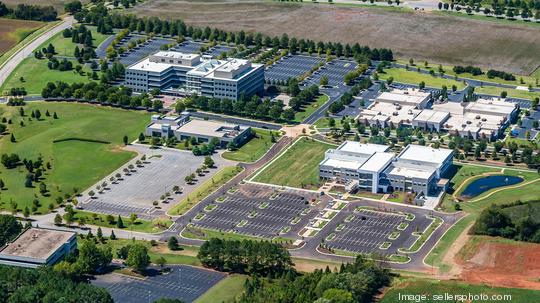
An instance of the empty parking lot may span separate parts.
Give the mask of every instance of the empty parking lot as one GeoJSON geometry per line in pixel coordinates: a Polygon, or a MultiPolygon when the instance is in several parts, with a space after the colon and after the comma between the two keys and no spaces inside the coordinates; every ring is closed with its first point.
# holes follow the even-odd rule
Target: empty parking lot
{"type": "MultiPolygon", "coordinates": [[[[120,55],[119,62],[125,65],[129,66],[145,58],[151,54],[159,51],[162,45],[170,44],[175,42],[175,40],[162,38],[151,38],[145,42],[131,49],[120,55]]],[[[117,48],[123,45],[127,45],[128,41],[137,40],[131,37],[126,39],[125,44],[121,44],[117,45],[117,48]]],[[[136,39],[141,38],[140,36],[136,39]]]]}
{"type": "Polygon", "coordinates": [[[295,78],[300,76],[308,72],[322,62],[324,62],[324,59],[319,57],[314,57],[299,55],[289,55],[283,57],[277,62],[268,68],[265,72],[265,77],[267,81],[286,81],[290,78],[295,78]]]}
{"type": "Polygon", "coordinates": [[[312,82],[317,84],[320,83],[320,79],[325,75],[328,79],[328,85],[333,86],[341,85],[344,81],[344,76],[348,73],[355,70],[357,68],[357,64],[353,61],[347,60],[339,60],[335,59],[322,66],[317,72],[316,70],[310,78],[312,82]]]}
{"type": "Polygon", "coordinates": [[[108,214],[129,216],[132,212],[138,214],[140,218],[150,219],[160,215],[162,211],[168,209],[176,202],[182,199],[192,190],[206,180],[211,178],[221,167],[235,164],[216,155],[213,157],[217,168],[207,169],[204,175],[197,176],[198,182],[193,185],[187,185],[184,179],[188,174],[194,173],[203,163],[204,157],[194,156],[191,152],[168,149],[152,149],[146,146],[134,145],[128,148],[141,154],[140,155],[99,182],[84,192],[81,198],[83,208],[90,211],[108,214]],[[184,191],[174,194],[173,186],[178,186],[184,191]],[[153,206],[153,201],[158,201],[159,211],[153,206]],[[141,161],[142,155],[146,155],[146,161],[141,161]],[[89,196],[90,191],[95,192],[93,197],[89,196]],[[161,198],[169,193],[169,197],[161,198]],[[103,188],[103,182],[108,183],[103,188]],[[110,181],[113,176],[115,181],[110,181]],[[137,165],[138,160],[141,164],[137,165]],[[118,173],[121,177],[117,178],[118,173]]]}
{"type": "Polygon", "coordinates": [[[214,285],[226,276],[226,274],[194,267],[182,265],[170,266],[171,271],[165,274],[147,277],[143,279],[116,274],[98,275],[92,283],[97,286],[105,288],[110,292],[115,302],[128,303],[138,303],[153,302],[161,298],[178,299],[184,302],[192,302],[203,294],[214,285]]]}
{"type": "Polygon", "coordinates": [[[222,231],[229,231],[247,235],[269,238],[287,234],[294,237],[303,226],[317,215],[317,210],[311,209],[310,203],[316,199],[316,195],[298,191],[288,190],[276,190],[272,187],[260,185],[247,184],[241,186],[234,192],[229,192],[224,196],[214,202],[211,211],[205,210],[199,214],[203,218],[192,220],[193,224],[198,227],[222,231]]]}
{"type": "Polygon", "coordinates": [[[424,231],[432,221],[424,216],[417,216],[407,221],[406,215],[396,213],[377,211],[366,209],[358,209],[349,215],[333,232],[334,236],[329,238],[325,245],[330,248],[349,252],[367,254],[376,254],[386,256],[396,253],[399,248],[409,248],[417,240],[418,236],[411,234],[416,231],[424,231]],[[381,246],[385,242],[390,243],[389,247],[382,249],[381,246]],[[402,223],[405,227],[402,231],[398,228],[402,223]]]}

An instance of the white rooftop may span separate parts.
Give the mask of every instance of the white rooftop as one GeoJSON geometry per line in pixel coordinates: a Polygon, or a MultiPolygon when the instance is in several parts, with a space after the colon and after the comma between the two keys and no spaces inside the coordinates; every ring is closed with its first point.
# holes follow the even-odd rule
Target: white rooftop
{"type": "Polygon", "coordinates": [[[194,59],[198,57],[200,57],[201,56],[197,54],[185,53],[174,51],[158,51],[157,53],[153,54],[155,56],[168,58],[177,59],[194,59]]]}
{"type": "Polygon", "coordinates": [[[377,152],[371,156],[361,167],[362,170],[375,172],[379,172],[383,170],[392,160],[394,158],[394,154],[393,153],[383,152],[377,152]]]}
{"type": "Polygon", "coordinates": [[[338,150],[345,152],[357,153],[366,154],[372,154],[378,152],[383,152],[388,151],[389,147],[385,145],[365,143],[361,143],[356,141],[346,141],[340,145],[337,149],[338,150]]]}
{"type": "Polygon", "coordinates": [[[414,161],[418,161],[432,163],[439,165],[443,163],[452,153],[452,150],[448,149],[441,148],[437,149],[431,147],[418,145],[409,144],[400,154],[397,159],[400,159],[414,161]]]}
{"type": "Polygon", "coordinates": [[[421,104],[429,98],[430,93],[410,88],[405,90],[398,89],[394,89],[389,92],[384,92],[376,98],[376,101],[389,103],[403,103],[412,105],[416,106],[421,104]]]}
{"type": "Polygon", "coordinates": [[[394,175],[403,176],[407,178],[412,178],[427,179],[432,175],[434,171],[432,170],[428,170],[422,169],[419,167],[417,168],[401,166],[393,165],[388,173],[394,175]]]}

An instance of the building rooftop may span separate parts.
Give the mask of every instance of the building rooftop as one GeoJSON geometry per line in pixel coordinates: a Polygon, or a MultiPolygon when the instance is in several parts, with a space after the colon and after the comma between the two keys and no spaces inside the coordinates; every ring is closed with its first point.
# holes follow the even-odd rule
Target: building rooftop
{"type": "Polygon", "coordinates": [[[414,119],[415,121],[419,121],[433,123],[442,123],[446,120],[447,120],[449,116],[449,112],[430,110],[432,109],[423,109],[414,119]]]}
{"type": "Polygon", "coordinates": [[[128,67],[131,70],[135,70],[153,72],[162,72],[171,67],[172,65],[168,63],[151,62],[149,58],[146,58],[128,67]]]}
{"type": "Polygon", "coordinates": [[[196,54],[185,53],[174,51],[159,51],[154,54],[153,55],[157,57],[162,57],[176,59],[190,59],[188,60],[194,59],[200,57],[200,55],[196,54]]]}
{"type": "Polygon", "coordinates": [[[389,92],[384,92],[376,98],[376,101],[388,103],[394,103],[407,104],[415,106],[421,105],[423,103],[430,97],[430,93],[410,88],[405,90],[398,89],[394,89],[389,92]]]}
{"type": "Polygon", "coordinates": [[[8,244],[0,250],[0,255],[29,258],[41,260],[46,260],[60,248],[64,244],[69,241],[72,237],[77,236],[75,232],[36,228],[30,228],[24,232],[12,242],[8,244]]]}
{"type": "Polygon", "coordinates": [[[361,170],[369,171],[374,172],[380,172],[385,168],[387,167],[389,163],[393,160],[394,156],[394,154],[393,153],[383,152],[376,152],[361,166],[361,170]]]}
{"type": "Polygon", "coordinates": [[[449,149],[440,148],[436,149],[431,147],[418,145],[409,144],[398,156],[398,160],[404,160],[425,162],[432,163],[440,165],[451,155],[453,151],[449,149]]]}
{"type": "Polygon", "coordinates": [[[385,145],[366,143],[362,143],[355,141],[346,141],[340,145],[337,149],[337,150],[345,152],[357,153],[366,154],[372,154],[378,152],[383,152],[388,151],[389,147],[385,145]]]}
{"type": "Polygon", "coordinates": [[[192,119],[188,122],[180,126],[176,131],[183,133],[193,134],[219,138],[224,137],[234,137],[247,128],[244,126],[222,122],[209,121],[205,120],[192,119]]]}
{"type": "Polygon", "coordinates": [[[427,179],[434,173],[434,169],[426,169],[419,166],[415,168],[416,167],[410,167],[398,165],[394,165],[390,166],[386,173],[389,174],[393,175],[402,176],[406,178],[410,178],[427,179]]]}

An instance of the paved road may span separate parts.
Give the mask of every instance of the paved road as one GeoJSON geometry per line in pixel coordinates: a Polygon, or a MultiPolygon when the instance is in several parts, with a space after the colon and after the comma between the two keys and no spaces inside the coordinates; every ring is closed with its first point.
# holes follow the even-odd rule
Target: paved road
{"type": "Polygon", "coordinates": [[[14,54],[0,69],[0,85],[1,87],[8,77],[15,69],[26,57],[31,56],[38,47],[49,39],[56,34],[62,31],[67,28],[71,27],[74,22],[74,18],[71,16],[69,16],[64,18],[62,22],[48,31],[43,34],[14,54]]]}

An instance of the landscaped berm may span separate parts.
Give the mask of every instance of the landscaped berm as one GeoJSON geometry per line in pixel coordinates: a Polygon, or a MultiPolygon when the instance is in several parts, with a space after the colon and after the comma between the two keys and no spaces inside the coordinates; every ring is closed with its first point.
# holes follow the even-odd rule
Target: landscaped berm
{"type": "Polygon", "coordinates": [[[297,141],[278,158],[257,174],[253,181],[257,182],[274,184],[278,185],[302,188],[317,188],[319,185],[319,168],[318,164],[324,159],[324,155],[327,150],[331,148],[335,148],[335,146],[330,144],[318,141],[304,136],[297,141]]]}
{"type": "Polygon", "coordinates": [[[130,111],[92,105],[45,102],[32,102],[22,107],[0,106],[0,118],[7,127],[7,131],[0,137],[0,153],[2,157],[2,165],[0,165],[0,178],[4,185],[0,198],[0,209],[25,211],[26,207],[31,212],[47,212],[50,206],[60,197],[64,198],[76,192],[80,192],[93,184],[135,156],[132,152],[122,151],[124,135],[131,141],[135,139],[148,121],[150,115],[145,112],[130,111]],[[14,160],[12,154],[18,155],[19,161],[14,160]],[[41,157],[42,164],[38,165],[41,157]]]}

